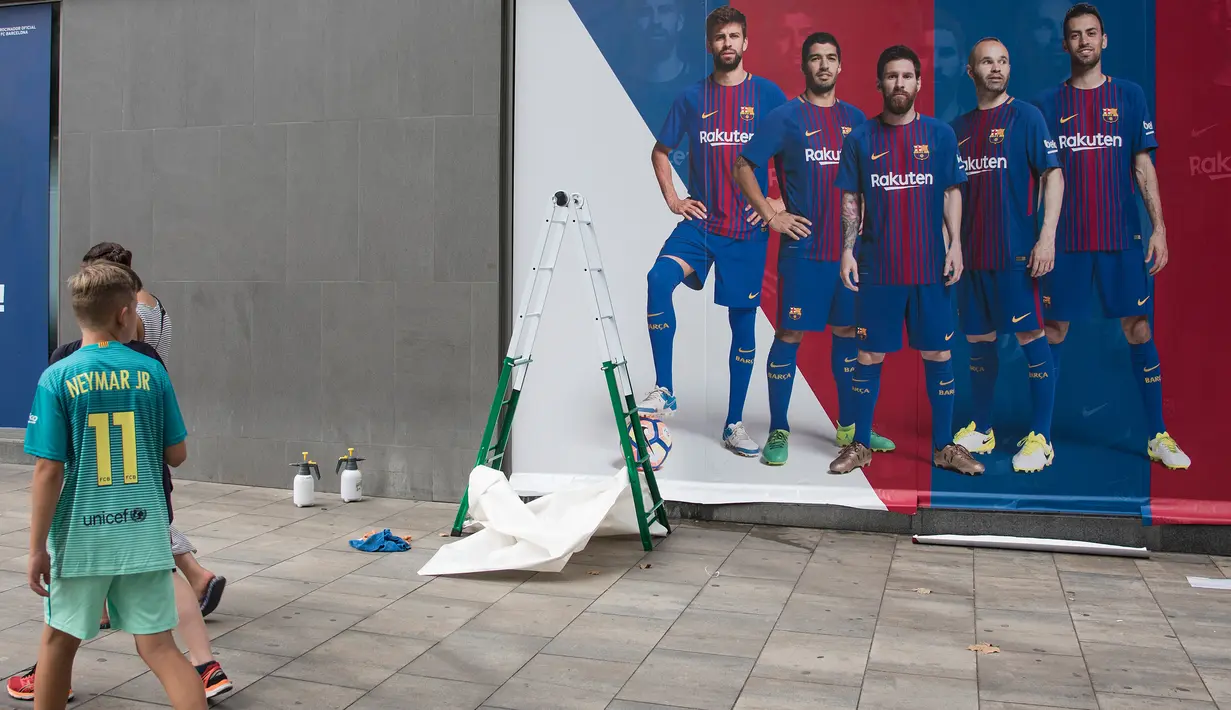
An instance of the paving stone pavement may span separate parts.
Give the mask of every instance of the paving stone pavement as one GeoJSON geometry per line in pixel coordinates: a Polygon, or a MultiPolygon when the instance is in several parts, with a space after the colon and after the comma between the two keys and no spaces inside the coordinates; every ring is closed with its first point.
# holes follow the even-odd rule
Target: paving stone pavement
{"type": "MultiPolygon", "coordinates": [[[[415,573],[446,538],[456,506],[385,498],[344,505],[328,494],[317,508],[297,509],[287,491],[178,480],[174,494],[177,521],[199,548],[201,562],[230,580],[221,607],[207,619],[216,655],[237,686],[215,706],[253,709],[374,710],[388,708],[664,710],[670,708],[761,710],[916,710],[1163,709],[1231,708],[1231,591],[1193,590],[1185,576],[1222,577],[1231,571],[1231,558],[1156,553],[1149,560],[920,546],[907,537],[799,529],[685,523],[647,555],[635,539],[596,539],[559,574],[510,573],[428,579],[415,573]],[[346,541],[376,527],[412,536],[410,552],[379,555],[352,551],[346,541]],[[983,655],[967,648],[988,643],[1000,651],[983,655]]],[[[41,626],[41,602],[25,585],[30,469],[0,465],[0,672],[7,676],[33,662],[41,626]]],[[[75,707],[91,710],[146,709],[166,706],[161,689],[123,632],[105,632],[81,648],[74,669],[75,707]]],[[[3,696],[0,707],[30,708],[3,696]]]]}

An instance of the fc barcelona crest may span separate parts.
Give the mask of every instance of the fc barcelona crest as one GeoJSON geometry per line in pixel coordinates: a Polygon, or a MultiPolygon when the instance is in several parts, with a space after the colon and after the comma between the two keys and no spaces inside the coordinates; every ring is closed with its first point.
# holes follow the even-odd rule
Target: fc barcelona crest
{"type": "Polygon", "coordinates": [[[1102,115],[1103,120],[1109,123],[1113,123],[1117,122],[1119,118],[1118,113],[1118,108],[1112,107],[1103,108],[1102,115]]]}
{"type": "Polygon", "coordinates": [[[740,109],[740,117],[744,120],[752,120],[755,116],[755,110],[753,106],[742,106],[740,109]]]}
{"type": "Polygon", "coordinates": [[[993,144],[998,144],[1002,143],[1005,137],[1005,128],[995,128],[991,130],[988,140],[993,144]]]}
{"type": "Polygon", "coordinates": [[[925,160],[929,158],[930,154],[929,146],[926,143],[921,145],[915,145],[913,151],[914,157],[919,160],[925,160]]]}
{"type": "Polygon", "coordinates": [[[790,319],[795,320],[799,320],[802,316],[802,307],[790,307],[788,315],[790,319]]]}
{"type": "Polygon", "coordinates": [[[842,126],[841,131],[843,136],[849,135],[852,129],[850,126],[842,126]]]}
{"type": "Polygon", "coordinates": [[[857,327],[857,338],[862,340],[866,340],[867,336],[867,331],[865,327],[857,327]]]}

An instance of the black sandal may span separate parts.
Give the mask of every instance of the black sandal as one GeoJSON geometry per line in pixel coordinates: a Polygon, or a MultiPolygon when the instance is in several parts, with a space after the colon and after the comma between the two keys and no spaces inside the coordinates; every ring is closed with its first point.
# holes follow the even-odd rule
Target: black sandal
{"type": "Polygon", "coordinates": [[[216,609],[219,604],[226,585],[226,577],[215,576],[209,582],[205,593],[200,600],[200,610],[203,618],[209,615],[216,609]]]}

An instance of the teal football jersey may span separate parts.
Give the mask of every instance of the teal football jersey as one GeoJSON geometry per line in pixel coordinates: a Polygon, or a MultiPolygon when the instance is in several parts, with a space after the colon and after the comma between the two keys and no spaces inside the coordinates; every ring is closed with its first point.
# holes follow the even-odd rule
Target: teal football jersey
{"type": "Polygon", "coordinates": [[[162,364],[115,342],[81,347],[72,355],[50,366],[40,378],[26,432],[25,451],[32,456],[64,462],[66,475],[48,538],[53,576],[66,577],[131,574],[173,569],[167,512],[162,483],[164,449],[186,439],[186,430],[170,380],[162,364]]]}

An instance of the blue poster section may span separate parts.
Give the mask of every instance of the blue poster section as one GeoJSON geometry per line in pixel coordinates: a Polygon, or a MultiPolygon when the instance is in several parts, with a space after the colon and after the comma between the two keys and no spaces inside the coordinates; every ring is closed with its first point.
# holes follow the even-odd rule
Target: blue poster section
{"type": "Polygon", "coordinates": [[[25,428],[35,387],[48,359],[49,306],[50,120],[51,93],[52,9],[50,4],[0,8],[0,168],[0,286],[3,298],[0,302],[0,391],[0,427],[25,428]]]}
{"type": "MultiPolygon", "coordinates": [[[[1084,322],[1073,322],[1066,341],[1056,399],[1053,437],[1056,453],[1055,464],[1039,473],[1017,474],[1010,463],[1019,439],[1030,430],[1031,408],[1025,360],[1013,336],[1001,336],[998,345],[1000,363],[994,419],[998,448],[992,455],[981,457],[988,467],[984,476],[971,478],[933,469],[930,504],[934,507],[1141,515],[1149,499],[1150,462],[1146,456],[1147,428],[1138,388],[1130,370],[1129,352],[1118,321],[1105,318],[1095,309],[1084,322]]],[[[986,36],[1000,37],[1011,53],[1010,94],[1028,100],[1069,76],[1069,61],[1061,46],[1064,14],[1074,3],[1069,0],[986,0],[978,4],[963,0],[936,1],[936,114],[947,121],[977,106],[972,82],[965,74],[966,55],[973,43],[986,36]]],[[[1098,3],[1109,41],[1103,56],[1104,73],[1141,84],[1155,114],[1154,0],[1120,0],[1098,3]]],[[[953,352],[958,380],[955,426],[965,425],[972,417],[968,345],[963,341],[953,352]]],[[[1139,205],[1146,230],[1150,222],[1139,205]]]]}

